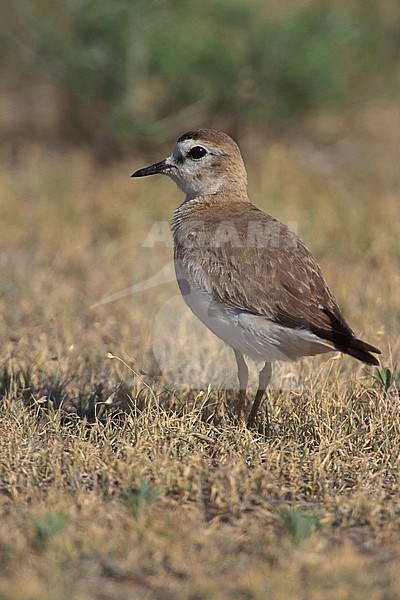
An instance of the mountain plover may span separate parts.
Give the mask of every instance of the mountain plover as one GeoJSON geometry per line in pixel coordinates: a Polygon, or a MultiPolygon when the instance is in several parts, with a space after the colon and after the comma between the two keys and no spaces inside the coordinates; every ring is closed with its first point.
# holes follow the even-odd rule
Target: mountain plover
{"type": "Polygon", "coordinates": [[[176,276],[184,300],[196,316],[217,336],[233,349],[238,366],[239,392],[238,417],[244,419],[248,370],[244,357],[265,363],[259,374],[259,384],[248,420],[250,426],[255,421],[261,400],[271,377],[271,363],[275,361],[294,361],[302,357],[338,350],[370,365],[380,364],[372,353],[381,353],[378,349],[358,338],[345,320],[322,274],[319,266],[303,242],[281,222],[252,205],[247,194],[247,174],[238,145],[227,134],[208,129],[191,131],[179,138],[170,156],[159,162],[135,172],[131,177],[139,177],[161,173],[169,176],[187,196],[175,211],[172,224],[176,276]]]}

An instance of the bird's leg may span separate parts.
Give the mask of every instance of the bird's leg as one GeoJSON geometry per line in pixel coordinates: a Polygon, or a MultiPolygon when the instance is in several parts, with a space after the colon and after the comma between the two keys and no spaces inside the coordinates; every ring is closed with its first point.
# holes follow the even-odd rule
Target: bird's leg
{"type": "Polygon", "coordinates": [[[245,407],[246,393],[248,382],[248,368],[243,356],[239,351],[235,350],[234,351],[238,369],[239,391],[238,417],[240,421],[244,421],[244,413],[245,407]]]}
{"type": "MultiPolygon", "coordinates": [[[[261,370],[259,374],[259,383],[248,421],[248,426],[253,426],[257,415],[258,409],[264,394],[267,386],[270,381],[272,374],[272,369],[270,363],[266,362],[264,366],[261,370]]],[[[267,427],[269,428],[268,410],[266,410],[266,415],[267,427]]]]}

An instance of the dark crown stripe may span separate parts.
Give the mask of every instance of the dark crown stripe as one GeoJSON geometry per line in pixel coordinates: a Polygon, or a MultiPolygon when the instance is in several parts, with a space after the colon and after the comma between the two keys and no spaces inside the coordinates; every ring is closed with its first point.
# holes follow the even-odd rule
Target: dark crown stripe
{"type": "Polygon", "coordinates": [[[182,135],[178,140],[178,142],[182,142],[189,139],[196,140],[200,139],[202,137],[201,132],[202,131],[190,131],[182,135]]]}

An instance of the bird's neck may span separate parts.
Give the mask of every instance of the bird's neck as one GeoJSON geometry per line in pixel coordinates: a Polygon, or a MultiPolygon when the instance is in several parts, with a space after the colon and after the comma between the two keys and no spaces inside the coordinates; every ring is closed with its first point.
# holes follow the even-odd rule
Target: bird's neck
{"type": "Polygon", "coordinates": [[[236,213],[239,208],[240,211],[240,205],[248,206],[250,202],[246,192],[242,193],[237,190],[233,192],[200,195],[192,196],[188,195],[182,203],[175,209],[172,223],[173,237],[185,235],[185,232],[189,230],[196,224],[207,223],[213,214],[225,214],[229,218],[230,209],[236,213]]]}

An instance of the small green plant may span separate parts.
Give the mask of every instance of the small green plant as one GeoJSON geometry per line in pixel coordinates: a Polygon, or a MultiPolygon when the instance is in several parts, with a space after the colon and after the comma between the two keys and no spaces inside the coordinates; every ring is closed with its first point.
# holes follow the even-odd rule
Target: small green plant
{"type": "Polygon", "coordinates": [[[398,369],[398,365],[397,364],[391,369],[388,367],[377,368],[377,374],[374,378],[378,385],[381,390],[387,393],[393,384],[394,384],[398,369]]]}
{"type": "Polygon", "coordinates": [[[153,503],[158,496],[158,489],[153,486],[143,479],[137,486],[127,489],[124,494],[128,505],[135,513],[140,511],[144,506],[153,503]]]}
{"type": "Polygon", "coordinates": [[[33,536],[33,546],[39,551],[43,551],[47,546],[50,540],[57,534],[65,528],[67,520],[65,514],[62,512],[55,512],[35,518],[33,524],[34,533],[33,536]]]}
{"type": "Polygon", "coordinates": [[[299,547],[317,528],[319,521],[319,516],[315,514],[301,512],[294,506],[290,507],[283,507],[278,513],[281,524],[289,535],[294,546],[299,547]]]}

